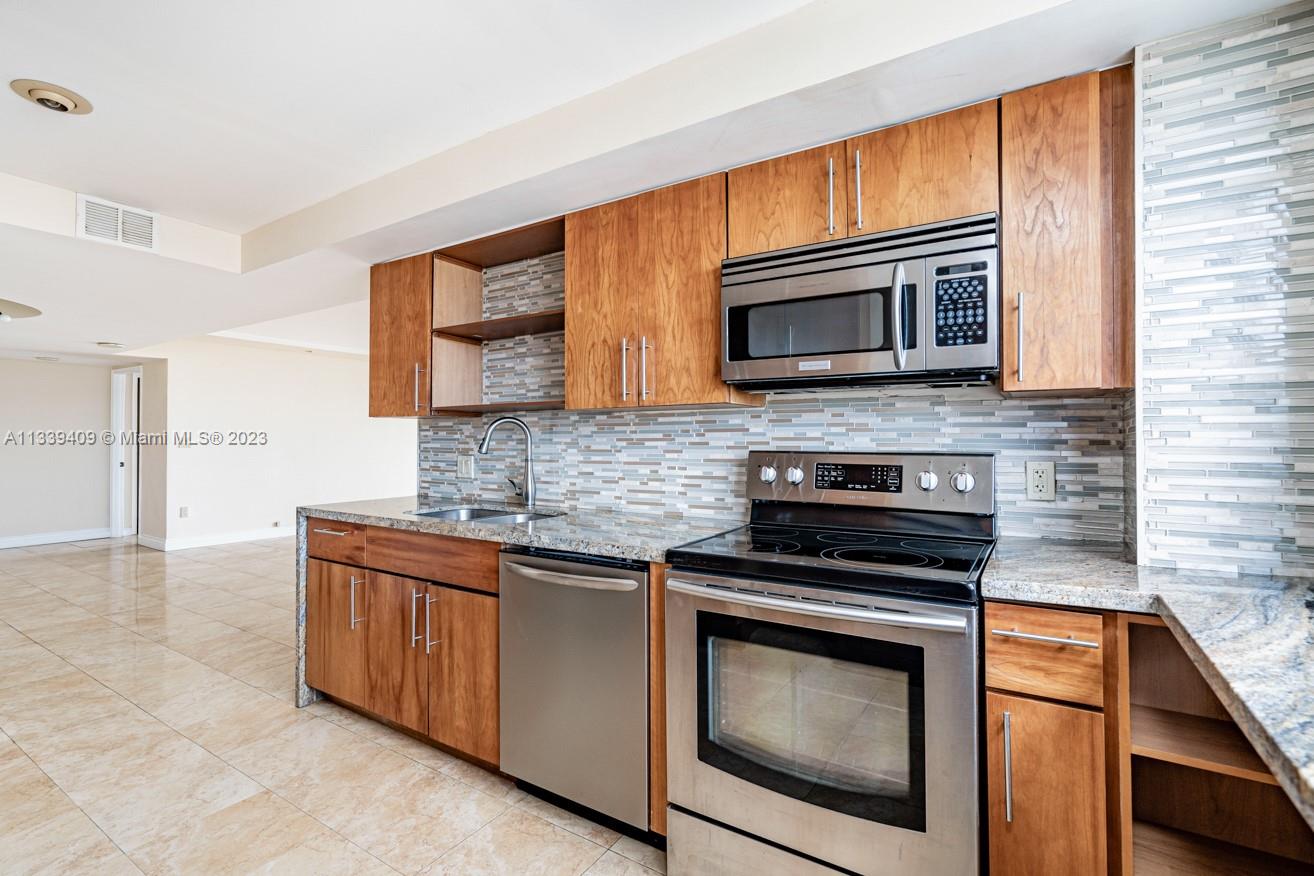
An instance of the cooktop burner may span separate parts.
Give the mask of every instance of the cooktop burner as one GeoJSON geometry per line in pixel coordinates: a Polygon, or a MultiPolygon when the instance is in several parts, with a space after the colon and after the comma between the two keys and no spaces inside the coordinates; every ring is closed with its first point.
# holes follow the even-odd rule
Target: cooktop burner
{"type": "Polygon", "coordinates": [[[946,537],[928,537],[872,530],[792,526],[787,528],[764,523],[754,523],[669,551],[667,561],[676,566],[747,576],[793,579],[853,589],[908,593],[954,599],[971,599],[993,541],[946,537]]]}

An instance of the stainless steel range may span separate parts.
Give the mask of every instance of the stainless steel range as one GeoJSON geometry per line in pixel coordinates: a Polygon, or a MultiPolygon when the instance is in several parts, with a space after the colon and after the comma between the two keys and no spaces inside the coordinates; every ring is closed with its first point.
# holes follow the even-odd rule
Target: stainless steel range
{"type": "Polygon", "coordinates": [[[976,874],[980,871],[978,581],[994,544],[993,456],[985,454],[813,454],[756,452],[749,455],[748,490],[753,507],[749,525],[670,551],[666,601],[669,777],[668,866],[671,874],[883,874],[909,876],[976,874]]]}

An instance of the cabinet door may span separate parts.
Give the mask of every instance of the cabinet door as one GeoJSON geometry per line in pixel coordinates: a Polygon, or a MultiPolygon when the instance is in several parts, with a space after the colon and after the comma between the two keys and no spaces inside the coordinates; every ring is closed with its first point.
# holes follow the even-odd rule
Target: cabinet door
{"type": "Polygon", "coordinates": [[[371,267],[369,416],[427,416],[430,403],[430,368],[432,325],[433,257],[427,253],[371,267]]]}
{"type": "Polygon", "coordinates": [[[728,250],[731,257],[782,249],[847,237],[849,207],[845,144],[840,142],[733,169],[728,174],[728,250]]]}
{"type": "Polygon", "coordinates": [[[423,732],[428,724],[428,662],[425,654],[424,623],[427,583],[413,579],[370,571],[368,578],[370,617],[367,626],[367,709],[400,725],[423,732]]]}
{"type": "Polygon", "coordinates": [[[438,640],[431,648],[429,659],[429,714],[428,735],[438,742],[495,766],[499,758],[499,707],[498,598],[491,596],[431,584],[428,591],[433,599],[430,609],[438,640]]]}
{"type": "Polygon", "coordinates": [[[654,191],[644,219],[653,242],[655,274],[653,290],[641,300],[639,379],[639,396],[641,405],[683,405],[724,403],[730,399],[730,391],[721,378],[720,266],[725,254],[725,174],[716,174],[654,191]]]}
{"type": "Polygon", "coordinates": [[[1025,698],[987,692],[988,817],[991,872],[1014,876],[1103,876],[1106,872],[1106,825],[1103,720],[1102,713],[1025,698]]]}
{"type": "Polygon", "coordinates": [[[625,407],[637,404],[638,337],[635,328],[637,302],[651,293],[653,272],[651,238],[643,232],[643,218],[653,201],[652,192],[566,215],[565,226],[565,306],[566,314],[565,355],[566,408],[589,409],[625,407]]]}
{"type": "Polygon", "coordinates": [[[306,646],[305,669],[307,685],[334,697],[361,707],[366,707],[366,624],[369,614],[369,597],[365,572],[361,569],[310,558],[306,567],[306,646]]]}
{"type": "Polygon", "coordinates": [[[1131,236],[1131,217],[1117,197],[1130,174],[1129,73],[1114,70],[1062,79],[1004,96],[1001,101],[1001,249],[1003,305],[1001,386],[1008,391],[1036,391],[1110,388],[1129,385],[1131,340],[1126,317],[1131,308],[1130,248],[1119,245],[1131,236]]]}
{"type": "Polygon", "coordinates": [[[854,176],[854,205],[850,212],[850,233],[857,235],[954,219],[999,211],[998,101],[989,101],[866,134],[847,141],[850,173],[854,176]]]}

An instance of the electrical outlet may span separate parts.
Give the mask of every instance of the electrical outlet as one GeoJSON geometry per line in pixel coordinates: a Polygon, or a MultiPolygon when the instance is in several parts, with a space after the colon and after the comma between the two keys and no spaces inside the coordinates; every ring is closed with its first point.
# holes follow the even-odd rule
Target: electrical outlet
{"type": "Polygon", "coordinates": [[[465,479],[472,479],[475,477],[474,470],[474,459],[473,455],[467,454],[459,454],[457,460],[458,478],[465,479]]]}
{"type": "Polygon", "coordinates": [[[281,526],[281,521],[275,520],[277,521],[273,521],[272,525],[275,529],[281,526]]]}
{"type": "Polygon", "coordinates": [[[1055,465],[1054,461],[1027,461],[1025,465],[1026,495],[1027,500],[1048,501],[1056,501],[1055,465]]]}
{"type": "Polygon", "coordinates": [[[189,517],[189,506],[179,506],[179,517],[184,519],[189,517]]]}

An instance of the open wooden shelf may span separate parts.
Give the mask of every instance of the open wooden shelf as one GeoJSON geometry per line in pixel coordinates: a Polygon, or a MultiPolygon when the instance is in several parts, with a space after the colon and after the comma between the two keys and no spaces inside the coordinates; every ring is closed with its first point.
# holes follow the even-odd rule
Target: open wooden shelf
{"type": "Polygon", "coordinates": [[[525,335],[564,331],[564,309],[553,310],[440,327],[432,330],[435,336],[476,343],[517,337],[525,335]]]}
{"type": "Polygon", "coordinates": [[[1210,839],[1194,834],[1170,829],[1138,820],[1133,826],[1134,868],[1135,876],[1291,876],[1310,873],[1310,866],[1301,862],[1252,850],[1241,846],[1210,839]]]}
{"type": "Polygon", "coordinates": [[[564,409],[564,398],[554,400],[520,401],[490,403],[470,405],[452,405],[436,407],[430,412],[435,415],[450,414],[477,416],[489,413],[507,413],[537,411],[558,410],[564,409]]]}
{"type": "Polygon", "coordinates": [[[1131,754],[1259,782],[1276,785],[1277,781],[1233,722],[1204,717],[1141,705],[1131,704],[1131,754]]]}
{"type": "Polygon", "coordinates": [[[556,217],[551,219],[470,241],[445,247],[436,251],[435,255],[479,268],[490,267],[562,251],[564,247],[565,227],[564,217],[556,217]]]}

